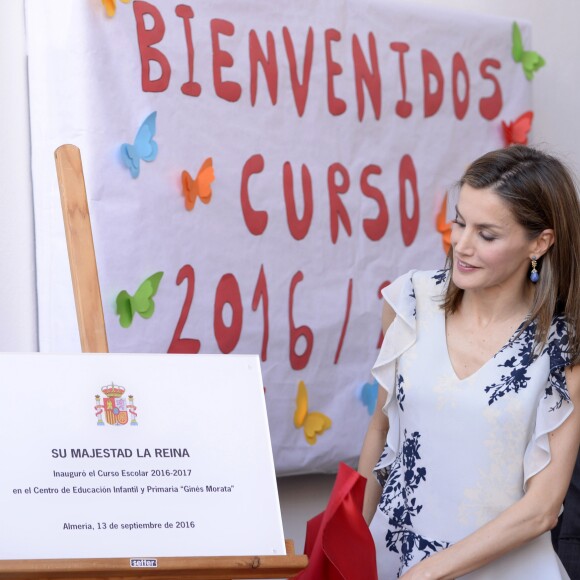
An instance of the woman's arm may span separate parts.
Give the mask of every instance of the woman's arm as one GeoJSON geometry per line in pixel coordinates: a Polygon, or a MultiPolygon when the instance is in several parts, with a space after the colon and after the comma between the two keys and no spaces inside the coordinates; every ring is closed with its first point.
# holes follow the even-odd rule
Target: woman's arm
{"type": "MultiPolygon", "coordinates": [[[[365,437],[360,456],[358,470],[367,480],[363,508],[363,516],[369,525],[376,510],[382,491],[373,474],[373,470],[383,451],[388,430],[388,419],[382,410],[386,402],[387,393],[383,388],[379,387],[377,403],[365,437]]],[[[382,326],[384,334],[395,317],[395,312],[388,304],[384,303],[382,318],[382,326]]]]}
{"type": "Polygon", "coordinates": [[[523,498],[507,509],[496,518],[452,546],[422,561],[403,575],[402,580],[415,580],[426,579],[451,580],[477,569],[546,532],[556,525],[559,511],[568,488],[580,444],[580,366],[566,371],[567,386],[575,409],[559,428],[549,434],[551,461],[544,469],[530,479],[527,491],[523,498]]]}
{"type": "Polygon", "coordinates": [[[380,496],[382,491],[380,486],[373,474],[373,469],[381,456],[385,443],[388,430],[388,420],[382,411],[382,409],[386,401],[387,393],[381,386],[379,389],[377,403],[366,434],[362,448],[359,461],[358,470],[367,480],[365,490],[363,509],[363,515],[367,524],[370,524],[376,510],[380,496]]]}

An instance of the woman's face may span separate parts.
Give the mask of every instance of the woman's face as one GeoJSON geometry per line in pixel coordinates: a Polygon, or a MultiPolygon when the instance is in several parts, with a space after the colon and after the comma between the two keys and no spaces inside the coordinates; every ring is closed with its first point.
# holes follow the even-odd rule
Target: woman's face
{"type": "Polygon", "coordinates": [[[451,244],[453,248],[453,259],[452,278],[457,287],[466,290],[480,290],[492,288],[510,288],[514,291],[520,291],[527,278],[531,257],[536,247],[536,241],[528,239],[525,229],[516,221],[506,203],[491,189],[475,189],[466,184],[461,189],[456,209],[456,218],[453,224],[451,236],[451,244]]]}

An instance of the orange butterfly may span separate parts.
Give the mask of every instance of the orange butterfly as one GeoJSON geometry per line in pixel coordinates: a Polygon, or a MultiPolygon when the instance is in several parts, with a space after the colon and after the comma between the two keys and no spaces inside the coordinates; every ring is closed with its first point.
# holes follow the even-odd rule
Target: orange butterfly
{"type": "Polygon", "coordinates": [[[321,435],[332,426],[332,420],[322,413],[318,412],[310,412],[308,409],[308,395],[306,386],[304,382],[300,381],[298,385],[298,389],[296,399],[296,407],[294,415],[294,425],[296,429],[303,428],[305,438],[309,445],[314,445],[317,440],[317,436],[321,435]]]}
{"type": "MultiPolygon", "coordinates": [[[[116,9],[116,0],[102,0],[102,4],[104,5],[106,12],[107,16],[111,17],[115,15],[116,9]]],[[[129,0],[120,0],[124,3],[128,3],[131,1],[129,0]]]]}
{"type": "Polygon", "coordinates": [[[208,204],[211,200],[212,194],[211,183],[215,180],[212,158],[208,158],[203,163],[195,179],[185,170],[182,173],[182,191],[185,198],[185,206],[188,211],[192,210],[198,197],[204,204],[208,204]]]}
{"type": "Polygon", "coordinates": [[[446,193],[442,203],[441,208],[436,218],[436,229],[442,236],[443,247],[446,254],[448,253],[451,246],[451,222],[446,222],[447,208],[447,193],[446,193]]]}
{"type": "Polygon", "coordinates": [[[506,146],[513,144],[520,144],[527,145],[528,141],[528,134],[531,129],[533,118],[533,111],[527,111],[514,121],[509,123],[509,125],[502,121],[502,125],[506,146]]]}

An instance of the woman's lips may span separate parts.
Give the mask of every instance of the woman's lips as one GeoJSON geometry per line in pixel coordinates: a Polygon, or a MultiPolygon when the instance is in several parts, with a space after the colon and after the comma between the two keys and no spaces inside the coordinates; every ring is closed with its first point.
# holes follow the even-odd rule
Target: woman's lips
{"type": "Polygon", "coordinates": [[[456,265],[458,270],[462,272],[472,272],[478,269],[480,269],[479,268],[461,260],[457,258],[456,261],[456,265]]]}

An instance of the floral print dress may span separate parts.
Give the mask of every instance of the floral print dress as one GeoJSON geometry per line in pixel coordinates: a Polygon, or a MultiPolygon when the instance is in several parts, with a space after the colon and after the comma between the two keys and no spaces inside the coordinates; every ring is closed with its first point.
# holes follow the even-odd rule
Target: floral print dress
{"type": "MultiPolygon", "coordinates": [[[[565,421],[573,407],[566,388],[564,369],[568,365],[566,324],[562,318],[554,318],[547,345],[534,354],[535,323],[519,328],[503,347],[477,371],[463,380],[457,377],[450,361],[446,344],[445,317],[441,305],[447,282],[447,271],[429,272],[410,271],[383,290],[383,295],[397,315],[387,332],[373,373],[388,395],[384,410],[390,426],[384,451],[374,471],[384,490],[370,528],[376,545],[379,580],[397,579],[414,564],[460,540],[494,518],[522,497],[529,479],[548,465],[550,458],[548,434],[565,421]]],[[[569,578],[552,548],[549,532],[480,569],[462,577],[471,580],[558,580],[569,578]]]]}

